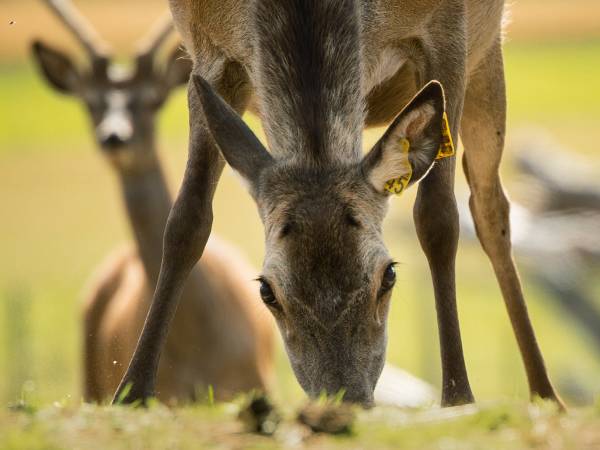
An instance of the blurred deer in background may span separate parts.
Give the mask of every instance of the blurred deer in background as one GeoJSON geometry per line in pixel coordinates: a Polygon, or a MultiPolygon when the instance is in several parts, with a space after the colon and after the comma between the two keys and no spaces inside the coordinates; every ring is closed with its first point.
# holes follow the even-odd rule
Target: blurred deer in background
{"type": "MultiPolygon", "coordinates": [[[[106,47],[91,27],[67,1],[47,0],[47,4],[84,47],[90,59],[88,70],[79,69],[67,55],[38,41],[33,44],[33,54],[42,72],[51,86],[62,93],[73,95],[85,105],[95,130],[95,138],[103,154],[110,162],[117,175],[136,245],[118,251],[107,260],[97,274],[84,306],[84,394],[86,399],[99,402],[114,393],[135,348],[157,282],[161,261],[163,233],[171,206],[171,199],[157,154],[155,128],[156,117],[173,89],[185,83],[190,75],[191,63],[178,48],[161,65],[157,59],[158,50],[173,30],[170,14],[166,15],[143,42],[132,70],[128,72],[113,63],[106,47]]],[[[213,386],[217,399],[229,398],[236,393],[256,388],[266,389],[272,368],[272,323],[251,282],[254,273],[234,249],[215,238],[211,240],[203,257],[182,289],[182,301],[176,314],[158,370],[157,397],[166,401],[192,401],[200,390],[213,386]]]]}
{"type": "Polygon", "coordinates": [[[387,342],[387,314],[395,277],[394,264],[383,241],[382,226],[390,195],[420,181],[414,215],[418,236],[430,266],[438,315],[442,365],[442,403],[449,406],[473,401],[464,360],[456,303],[455,266],[459,229],[454,189],[455,159],[452,152],[439,152],[450,137],[457,143],[459,128],[465,148],[464,168],[471,190],[471,208],[479,239],[492,264],[504,298],[526,370],[531,395],[560,401],[551,383],[528,314],[510,244],[509,207],[498,172],[504,143],[506,101],[501,43],[504,0],[384,0],[235,0],[216,1],[170,0],[175,23],[195,64],[189,89],[190,131],[189,158],[182,186],[166,226],[163,262],[154,299],[136,351],[115,397],[131,402],[153,395],[155,371],[185,278],[201,255],[212,227],[212,199],[224,164],[223,157],[245,180],[265,226],[266,250],[260,293],[278,323],[296,379],[310,396],[345,389],[345,399],[369,405],[384,362],[387,342]],[[250,106],[262,116],[270,153],[239,117],[250,106]],[[366,157],[362,152],[362,127],[392,124],[366,157]]]}

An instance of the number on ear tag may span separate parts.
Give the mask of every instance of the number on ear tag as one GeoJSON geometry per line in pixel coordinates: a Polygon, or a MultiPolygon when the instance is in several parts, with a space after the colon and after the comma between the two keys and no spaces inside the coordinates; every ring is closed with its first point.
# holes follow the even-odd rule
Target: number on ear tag
{"type": "Polygon", "coordinates": [[[386,182],[384,186],[384,190],[392,194],[399,195],[405,190],[409,183],[411,179],[413,170],[408,157],[408,153],[410,149],[410,142],[405,138],[401,138],[400,143],[401,147],[400,152],[405,155],[408,172],[404,175],[400,177],[392,179],[386,182]]]}
{"type": "Polygon", "coordinates": [[[443,113],[442,128],[442,142],[439,149],[437,154],[436,159],[437,160],[455,155],[455,150],[449,125],[448,118],[446,112],[443,113]]]}

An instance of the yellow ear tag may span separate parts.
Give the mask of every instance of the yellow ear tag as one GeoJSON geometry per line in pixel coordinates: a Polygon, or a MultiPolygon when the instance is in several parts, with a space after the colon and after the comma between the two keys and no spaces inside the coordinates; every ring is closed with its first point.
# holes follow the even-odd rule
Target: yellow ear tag
{"type": "Polygon", "coordinates": [[[392,194],[399,195],[405,190],[409,183],[413,172],[412,167],[408,158],[408,153],[410,149],[410,143],[408,139],[402,138],[400,142],[401,149],[400,150],[402,154],[406,155],[406,163],[408,170],[407,174],[397,178],[387,181],[384,186],[384,190],[392,194]]]}
{"type": "Polygon", "coordinates": [[[442,128],[442,142],[438,151],[436,158],[437,160],[455,155],[455,150],[449,125],[448,118],[446,112],[443,113],[442,128]]]}

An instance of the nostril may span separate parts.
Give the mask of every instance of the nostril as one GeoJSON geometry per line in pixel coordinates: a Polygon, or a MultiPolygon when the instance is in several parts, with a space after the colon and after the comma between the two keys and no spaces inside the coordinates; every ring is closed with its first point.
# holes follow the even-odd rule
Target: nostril
{"type": "Polygon", "coordinates": [[[102,147],[107,148],[105,149],[113,150],[118,148],[124,145],[124,141],[123,140],[118,134],[114,133],[109,133],[109,134],[105,136],[101,139],[101,143],[102,147]]]}

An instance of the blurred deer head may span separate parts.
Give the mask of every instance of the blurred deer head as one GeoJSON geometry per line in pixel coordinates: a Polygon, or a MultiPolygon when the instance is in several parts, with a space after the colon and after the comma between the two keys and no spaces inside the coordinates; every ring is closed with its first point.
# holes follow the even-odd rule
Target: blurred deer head
{"type": "Polygon", "coordinates": [[[120,169],[130,169],[144,164],[154,150],[154,132],[156,115],[173,89],[187,82],[191,69],[191,62],[179,47],[173,50],[162,65],[157,59],[158,50],[173,30],[170,14],[165,14],[142,41],[131,67],[115,63],[110,52],[84,18],[68,2],[57,0],[46,0],[46,4],[50,7],[83,46],[89,59],[89,67],[78,67],[68,55],[37,40],[32,45],[33,55],[50,86],[62,93],[76,96],[85,106],[91,118],[97,143],[107,157],[120,169]]]}

